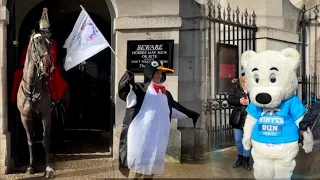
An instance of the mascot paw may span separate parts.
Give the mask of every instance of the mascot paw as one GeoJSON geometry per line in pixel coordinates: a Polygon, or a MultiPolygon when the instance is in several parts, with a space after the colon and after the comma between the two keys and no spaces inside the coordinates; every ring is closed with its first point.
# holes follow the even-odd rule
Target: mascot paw
{"type": "Polygon", "coordinates": [[[313,137],[312,133],[309,128],[308,128],[306,132],[303,133],[303,146],[302,148],[306,151],[304,152],[308,153],[312,152],[313,146],[314,144],[313,137]]]}
{"type": "Polygon", "coordinates": [[[245,150],[250,150],[251,148],[251,138],[243,138],[242,142],[245,150]]]}

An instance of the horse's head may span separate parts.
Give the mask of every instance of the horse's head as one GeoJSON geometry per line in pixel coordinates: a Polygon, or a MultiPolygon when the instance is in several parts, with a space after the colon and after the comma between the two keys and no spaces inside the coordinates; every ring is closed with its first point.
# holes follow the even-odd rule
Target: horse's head
{"type": "Polygon", "coordinates": [[[37,68],[38,72],[40,76],[48,76],[53,70],[53,60],[51,55],[50,44],[51,44],[50,40],[50,36],[43,32],[38,32],[40,33],[33,33],[31,37],[29,48],[30,48],[30,45],[32,50],[30,53],[32,53],[33,60],[37,68]]]}

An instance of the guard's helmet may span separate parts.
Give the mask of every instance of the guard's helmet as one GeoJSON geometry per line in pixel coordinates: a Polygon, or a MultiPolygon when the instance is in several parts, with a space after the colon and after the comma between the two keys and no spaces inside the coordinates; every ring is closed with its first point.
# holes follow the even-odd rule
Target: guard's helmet
{"type": "Polygon", "coordinates": [[[48,10],[47,8],[43,8],[43,10],[41,18],[39,22],[39,30],[48,32],[49,30],[50,25],[49,23],[48,14],[48,10]]]}

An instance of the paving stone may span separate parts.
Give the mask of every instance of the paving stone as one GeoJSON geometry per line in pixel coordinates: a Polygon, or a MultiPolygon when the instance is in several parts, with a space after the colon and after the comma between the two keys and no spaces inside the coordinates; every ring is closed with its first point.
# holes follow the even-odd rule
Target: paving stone
{"type": "MultiPolygon", "coordinates": [[[[242,168],[232,168],[232,166],[237,157],[237,152],[235,147],[231,147],[223,150],[212,152],[205,160],[189,161],[182,161],[182,163],[165,163],[165,172],[154,177],[156,178],[253,178],[253,171],[247,171],[242,168]]],[[[92,179],[101,178],[108,179],[115,178],[115,173],[112,161],[111,155],[101,158],[88,158],[86,153],[75,157],[71,156],[53,156],[54,162],[53,166],[55,170],[55,175],[56,179],[92,179]]],[[[315,178],[320,177],[320,170],[319,166],[320,156],[320,146],[316,144],[312,153],[308,154],[305,153],[301,147],[296,160],[297,165],[294,171],[293,178],[315,178]]],[[[21,173],[5,175],[4,179],[43,179],[43,172],[31,175],[21,173]]],[[[97,154],[96,157],[100,157],[97,154]]]]}

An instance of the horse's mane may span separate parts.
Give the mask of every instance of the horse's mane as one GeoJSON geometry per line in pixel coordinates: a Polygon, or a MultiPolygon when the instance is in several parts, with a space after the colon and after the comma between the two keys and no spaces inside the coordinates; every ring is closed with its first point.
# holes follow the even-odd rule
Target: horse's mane
{"type": "Polygon", "coordinates": [[[37,31],[33,29],[30,34],[29,37],[30,38],[35,34],[37,34],[37,31]]]}
{"type": "Polygon", "coordinates": [[[40,30],[39,28],[34,28],[36,29],[32,29],[30,34],[29,37],[29,38],[33,37],[31,36],[35,34],[40,34],[46,36],[48,36],[48,33],[40,30]]]}
{"type": "MultiPolygon", "coordinates": [[[[25,62],[24,65],[27,61],[27,59],[30,60],[30,59],[34,59],[35,57],[34,53],[31,52],[33,51],[32,42],[31,44],[32,40],[31,38],[32,38],[35,33],[36,35],[35,31],[32,31],[29,37],[28,49],[27,50],[25,62]]],[[[26,67],[26,65],[23,66],[26,67]]]]}
{"type": "Polygon", "coordinates": [[[33,35],[38,34],[39,34],[50,37],[51,36],[50,33],[42,31],[41,29],[40,31],[40,25],[38,20],[35,24],[35,25],[34,29],[32,29],[29,37],[30,39],[33,35]]]}
{"type": "Polygon", "coordinates": [[[33,28],[31,31],[31,33],[29,38],[33,37],[31,36],[38,33],[42,33],[38,31],[40,31],[39,26],[39,22],[38,20],[35,24],[34,30],[33,28]]]}
{"type": "Polygon", "coordinates": [[[42,35],[45,33],[39,30],[34,29],[32,30],[31,31],[31,32],[29,36],[30,39],[33,35],[37,34],[41,34],[42,35]]]}

